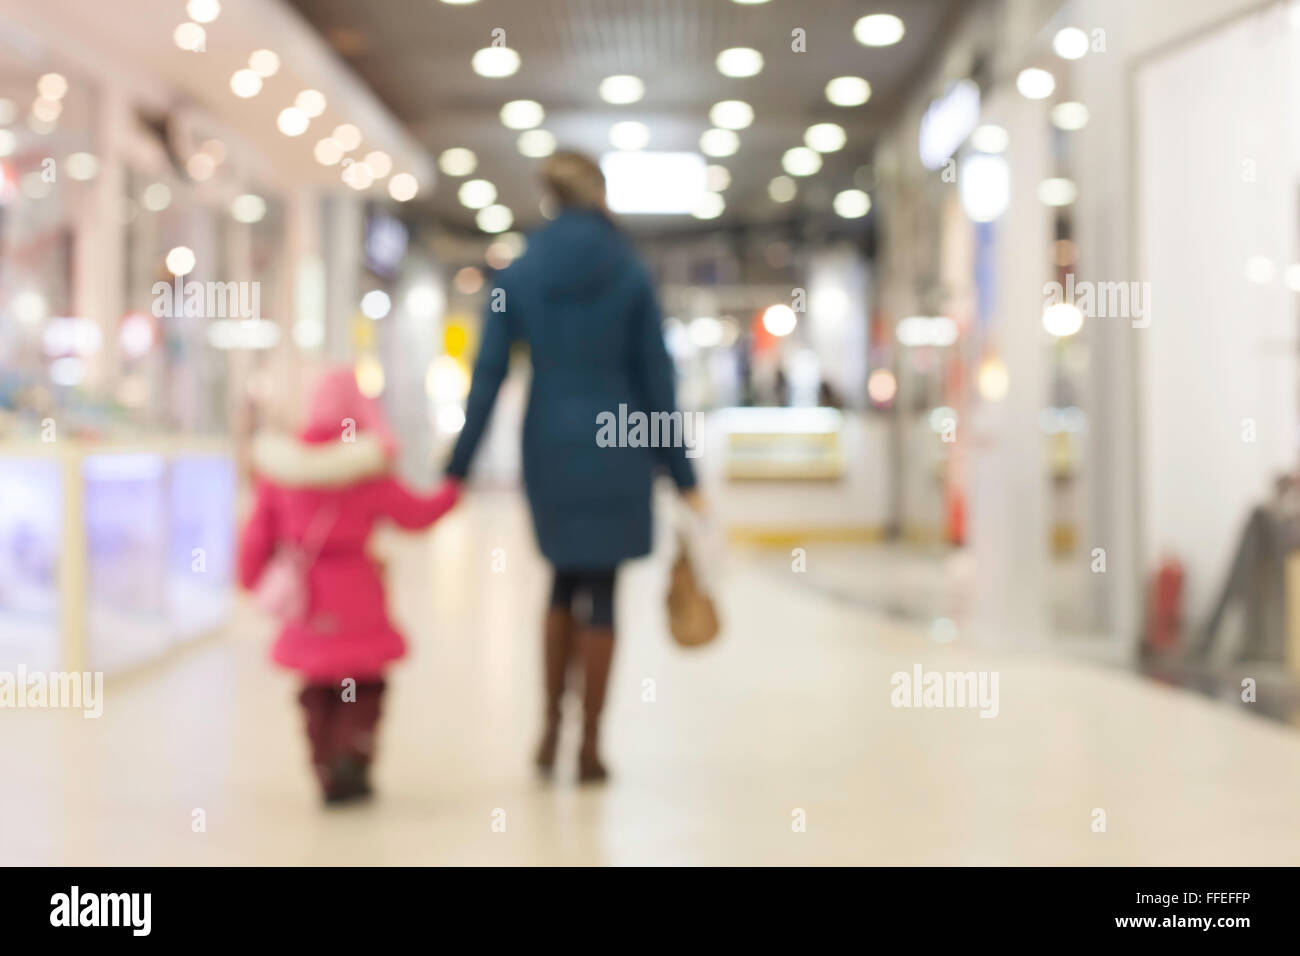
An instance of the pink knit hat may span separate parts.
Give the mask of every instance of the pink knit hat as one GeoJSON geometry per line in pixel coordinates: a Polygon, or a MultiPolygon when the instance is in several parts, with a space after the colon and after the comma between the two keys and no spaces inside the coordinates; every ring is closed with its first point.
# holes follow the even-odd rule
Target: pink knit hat
{"type": "Polygon", "coordinates": [[[332,366],[323,373],[314,386],[304,425],[300,433],[302,440],[312,442],[338,440],[352,422],[357,433],[366,433],[378,439],[390,457],[395,456],[397,449],[396,442],[380,403],[363,395],[358,388],[353,369],[345,366],[332,366]]]}

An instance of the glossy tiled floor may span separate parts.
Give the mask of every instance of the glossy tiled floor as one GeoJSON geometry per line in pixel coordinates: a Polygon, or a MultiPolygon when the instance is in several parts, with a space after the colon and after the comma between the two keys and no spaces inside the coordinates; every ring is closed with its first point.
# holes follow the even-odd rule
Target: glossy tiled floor
{"type": "Polygon", "coordinates": [[[608,711],[608,758],[617,776],[603,790],[537,782],[527,766],[539,712],[536,618],[547,585],[516,497],[483,492],[426,537],[386,538],[394,606],[412,636],[413,654],[394,674],[378,775],[381,797],[368,807],[326,812],[318,808],[308,773],[291,678],[263,664],[269,628],[244,610],[229,631],[147,671],[108,684],[104,716],[98,721],[63,712],[0,712],[0,749],[8,759],[0,793],[0,863],[558,864],[769,863],[810,864],[1300,864],[1300,733],[1235,707],[1054,656],[990,656],[957,641],[936,645],[925,630],[827,596],[767,559],[732,554],[721,591],[728,629],[720,645],[692,656],[671,647],[662,628],[662,562],[644,561],[624,575],[619,606],[623,625],[608,711]],[[892,708],[890,676],[916,664],[928,669],[998,671],[1001,713],[984,720],[973,710],[892,708]],[[1106,833],[1091,829],[1097,808],[1106,813],[1106,833]],[[192,829],[195,809],[204,810],[205,832],[192,829]]]}

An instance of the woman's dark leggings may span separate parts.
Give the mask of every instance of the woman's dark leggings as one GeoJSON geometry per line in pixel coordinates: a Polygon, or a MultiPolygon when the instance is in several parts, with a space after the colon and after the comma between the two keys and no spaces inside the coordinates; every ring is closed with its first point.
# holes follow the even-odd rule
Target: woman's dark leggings
{"type": "Polygon", "coordinates": [[[610,569],[578,571],[555,569],[550,602],[550,608],[562,607],[570,610],[577,621],[588,627],[613,630],[614,624],[614,594],[616,570],[610,569]]]}

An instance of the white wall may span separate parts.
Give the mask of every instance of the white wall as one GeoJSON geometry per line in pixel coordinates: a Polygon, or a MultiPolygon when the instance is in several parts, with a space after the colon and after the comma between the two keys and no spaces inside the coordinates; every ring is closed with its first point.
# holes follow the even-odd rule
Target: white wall
{"type": "Polygon", "coordinates": [[[1232,554],[1241,522],[1249,508],[1267,496],[1273,477],[1297,461],[1298,393],[1293,294],[1281,282],[1282,267],[1296,260],[1297,178],[1289,144],[1299,99],[1287,85],[1287,56],[1300,57],[1296,32],[1286,30],[1282,11],[1275,9],[1241,19],[1148,62],[1137,74],[1139,274],[1151,284],[1152,324],[1138,336],[1144,542],[1147,569],[1166,553],[1176,555],[1188,569],[1187,609],[1194,624],[1207,613],[1232,554]],[[1261,254],[1276,264],[1276,275],[1264,285],[1246,278],[1246,259],[1261,254]],[[1244,432],[1253,422],[1254,441],[1244,432]]]}

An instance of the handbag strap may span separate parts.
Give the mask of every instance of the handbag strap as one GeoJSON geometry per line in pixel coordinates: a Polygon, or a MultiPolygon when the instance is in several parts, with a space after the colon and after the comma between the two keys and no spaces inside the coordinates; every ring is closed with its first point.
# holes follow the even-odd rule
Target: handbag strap
{"type": "Polygon", "coordinates": [[[319,508],[314,513],[300,544],[308,568],[314,565],[324,547],[325,542],[330,532],[337,521],[342,507],[336,502],[319,508]],[[327,522],[320,521],[323,515],[329,518],[327,522]]]}

